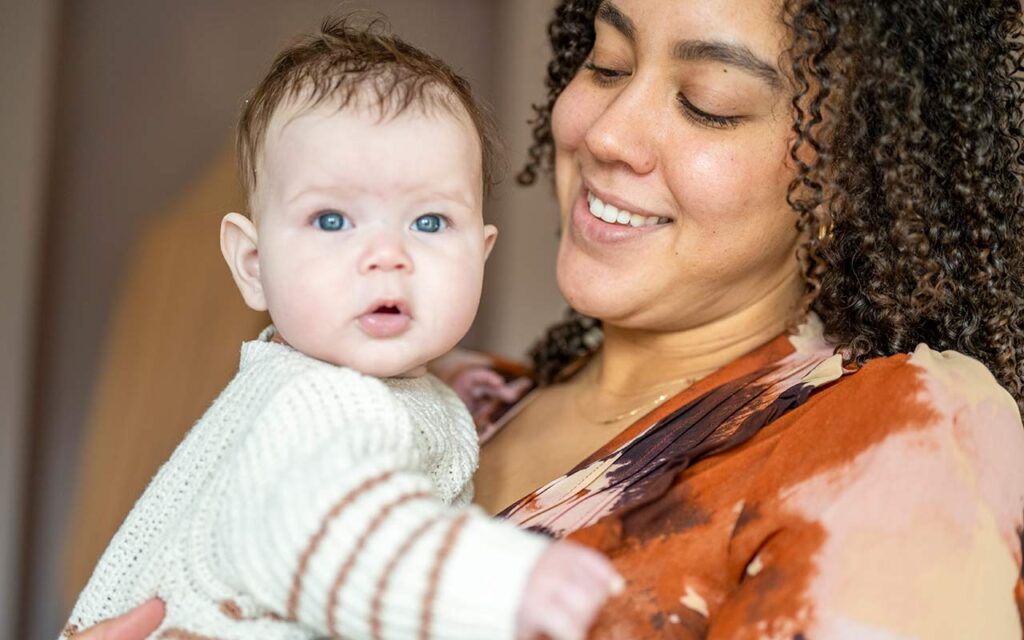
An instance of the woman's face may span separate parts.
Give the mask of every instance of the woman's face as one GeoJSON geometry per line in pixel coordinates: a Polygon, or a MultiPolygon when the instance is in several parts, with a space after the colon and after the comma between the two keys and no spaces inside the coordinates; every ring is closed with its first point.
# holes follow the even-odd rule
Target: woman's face
{"type": "Polygon", "coordinates": [[[777,63],[788,42],[777,4],[771,0],[616,0],[602,3],[595,21],[597,39],[588,60],[558,99],[553,112],[557,188],[563,228],[558,260],[558,281],[564,295],[576,310],[622,327],[666,331],[686,329],[736,314],[773,288],[792,281],[798,272],[796,216],[786,203],[787,187],[796,172],[788,157],[792,121],[791,90],[777,63]]]}

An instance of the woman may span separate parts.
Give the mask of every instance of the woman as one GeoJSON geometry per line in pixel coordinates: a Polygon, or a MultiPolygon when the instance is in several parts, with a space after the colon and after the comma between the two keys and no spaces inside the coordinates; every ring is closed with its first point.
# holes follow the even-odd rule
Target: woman
{"type": "Polygon", "coordinates": [[[1024,436],[1018,408],[1024,393],[1024,260],[1021,176],[1020,6],[1016,0],[966,2],[799,0],[562,0],[550,30],[555,55],[549,67],[549,103],[539,108],[527,183],[553,163],[563,230],[557,272],[560,288],[577,313],[550,332],[533,353],[539,387],[511,407],[484,450],[477,484],[478,502],[518,523],[588,543],[608,554],[628,581],[627,592],[610,604],[593,629],[592,638],[1020,637],[1024,595],[1021,564],[1024,511],[1024,436]]]}

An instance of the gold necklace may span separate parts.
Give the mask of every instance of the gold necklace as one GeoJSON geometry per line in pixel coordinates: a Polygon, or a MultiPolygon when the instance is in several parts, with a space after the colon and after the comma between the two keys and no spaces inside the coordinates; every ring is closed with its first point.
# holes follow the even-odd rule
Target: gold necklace
{"type": "MultiPolygon", "coordinates": [[[[647,401],[625,412],[609,417],[595,417],[587,411],[582,400],[583,394],[575,394],[576,409],[585,419],[592,423],[602,425],[612,424],[637,415],[642,412],[646,413],[653,410],[675,395],[699,380],[701,376],[688,376],[664,382],[643,391],[647,393],[675,385],[679,387],[675,389],[661,393],[656,398],[647,401]]],[[[591,378],[596,378],[596,368],[591,378]]]]}

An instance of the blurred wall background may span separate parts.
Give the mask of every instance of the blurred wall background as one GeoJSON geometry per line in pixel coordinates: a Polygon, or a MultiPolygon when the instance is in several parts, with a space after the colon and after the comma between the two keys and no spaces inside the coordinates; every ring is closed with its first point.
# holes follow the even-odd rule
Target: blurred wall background
{"type": "Polygon", "coordinates": [[[0,102],[0,475],[0,637],[14,638],[14,615],[20,605],[18,571],[27,492],[25,455],[29,447],[29,428],[32,404],[37,309],[44,210],[47,202],[49,145],[52,134],[52,71],[55,66],[57,0],[23,2],[0,0],[0,86],[3,98],[0,102]]]}
{"type": "MultiPolygon", "coordinates": [[[[5,357],[0,374],[0,508],[7,517],[0,520],[0,637],[55,638],[67,612],[61,600],[61,555],[85,422],[109,335],[109,325],[139,231],[199,181],[229,142],[241,98],[265,72],[275,52],[300,32],[314,30],[324,15],[362,9],[384,12],[399,35],[447,60],[472,81],[478,94],[492,105],[507,142],[513,170],[525,158],[531,102],[540,101],[547,48],[544,30],[553,0],[248,0],[0,0],[0,84],[6,96],[0,105],[0,289],[0,346],[5,357]]],[[[549,187],[517,188],[510,172],[487,212],[502,232],[490,263],[484,305],[467,344],[517,357],[563,307],[553,277],[557,222],[549,187]]],[[[211,216],[210,233],[215,234],[219,217],[211,216]]]]}

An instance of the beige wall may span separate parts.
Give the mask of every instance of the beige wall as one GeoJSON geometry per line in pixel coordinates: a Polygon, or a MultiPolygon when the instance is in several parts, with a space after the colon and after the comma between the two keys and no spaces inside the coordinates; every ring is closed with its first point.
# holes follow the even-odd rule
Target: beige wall
{"type": "Polygon", "coordinates": [[[561,312],[564,305],[553,276],[557,243],[558,222],[552,188],[547,180],[528,189],[517,186],[513,177],[523,163],[530,140],[527,122],[534,115],[530,105],[540,102],[546,93],[542,79],[549,55],[545,27],[555,4],[554,0],[506,0],[498,3],[495,48],[494,75],[501,80],[495,86],[493,99],[498,119],[508,147],[511,171],[496,193],[491,211],[499,228],[499,239],[488,265],[488,278],[480,317],[482,345],[499,353],[519,356],[561,312]]]}
{"type": "Polygon", "coordinates": [[[19,556],[18,544],[21,532],[28,416],[30,412],[30,396],[39,247],[45,201],[45,174],[49,143],[49,122],[57,0],[35,0],[31,2],[0,0],[0,84],[4,93],[0,105],[0,298],[3,310],[0,317],[0,487],[0,638],[15,638],[13,625],[18,589],[16,570],[19,556]]]}
{"type": "MultiPolygon", "coordinates": [[[[230,136],[240,98],[264,72],[274,52],[295,33],[314,29],[322,16],[343,7],[373,7],[388,14],[397,33],[448,60],[472,80],[478,92],[492,103],[510,142],[512,167],[523,159],[529,103],[540,97],[545,54],[543,27],[552,3],[548,0],[368,0],[340,3],[336,0],[139,0],[77,0],[66,3],[60,31],[59,76],[53,131],[55,139],[46,249],[47,290],[41,313],[43,325],[36,462],[31,484],[37,489],[29,516],[33,533],[30,590],[24,594],[29,621],[24,637],[51,637],[64,615],[57,603],[59,553],[83,420],[88,408],[111,309],[136,232],[147,217],[164,209],[209,163],[230,136]]],[[[562,307],[551,276],[556,222],[547,189],[519,190],[510,175],[489,211],[503,231],[489,270],[484,310],[471,338],[474,344],[516,355],[562,307]]]]}

